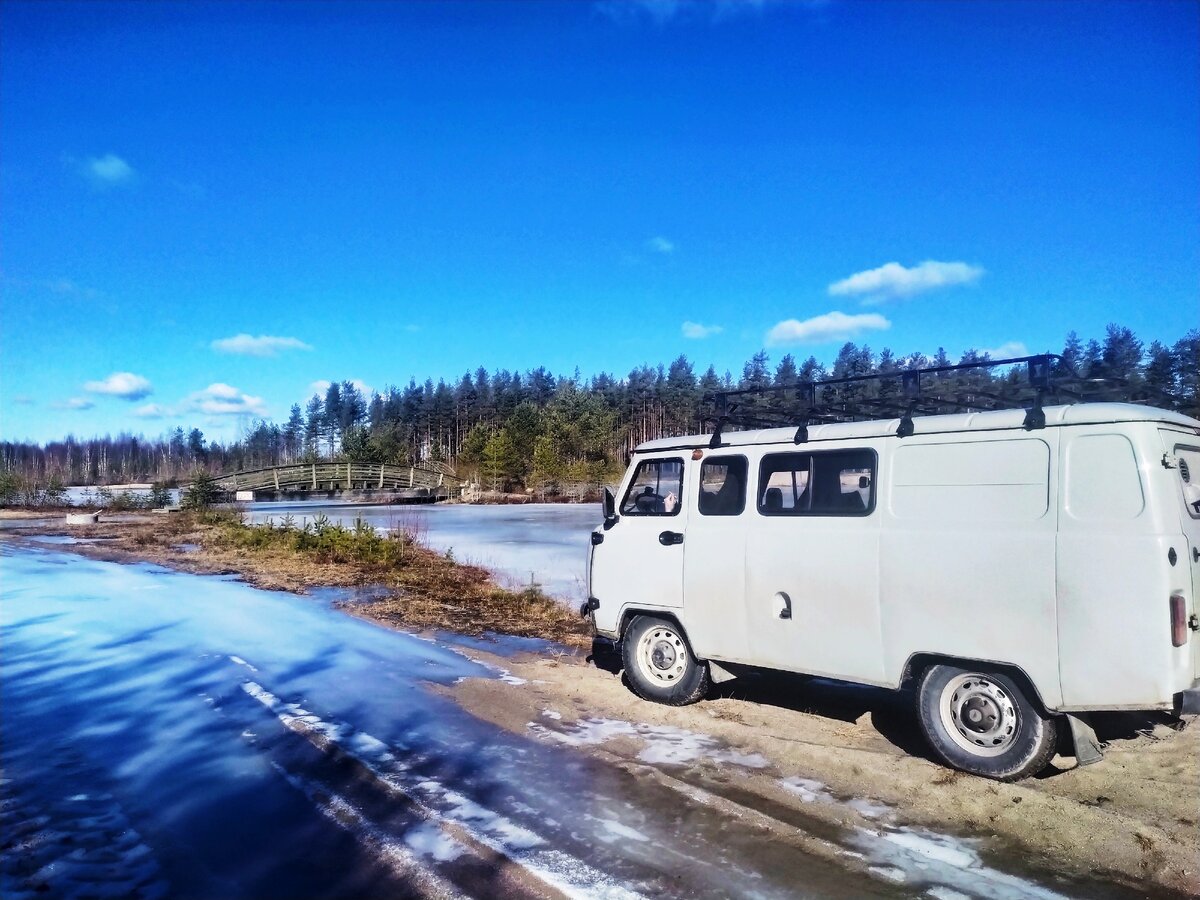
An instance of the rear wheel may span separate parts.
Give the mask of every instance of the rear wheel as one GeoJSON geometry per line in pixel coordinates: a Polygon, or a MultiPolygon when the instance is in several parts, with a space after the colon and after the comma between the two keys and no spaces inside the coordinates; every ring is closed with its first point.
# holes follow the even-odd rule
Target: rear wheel
{"type": "Polygon", "coordinates": [[[707,692],[709,681],[707,666],[695,659],[681,629],[670,621],[648,616],[638,616],[628,626],[622,640],[622,658],[629,683],[636,694],[645,699],[676,706],[693,703],[703,698],[707,692]]]}
{"type": "Polygon", "coordinates": [[[1012,677],[993,670],[972,670],[949,665],[933,665],[922,674],[918,690],[918,715],[923,731],[936,754],[949,765],[969,773],[1004,781],[1014,781],[1040,772],[1054,755],[1057,739],[1057,719],[1042,714],[1012,677]]]}

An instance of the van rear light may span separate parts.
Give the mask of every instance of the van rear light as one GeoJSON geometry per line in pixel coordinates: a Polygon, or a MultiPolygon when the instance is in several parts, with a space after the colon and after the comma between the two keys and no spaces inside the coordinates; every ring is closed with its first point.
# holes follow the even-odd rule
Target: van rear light
{"type": "Polygon", "coordinates": [[[1170,601],[1172,645],[1176,647],[1184,646],[1187,642],[1188,634],[1188,626],[1186,612],[1186,601],[1182,594],[1171,594],[1170,601]]]}

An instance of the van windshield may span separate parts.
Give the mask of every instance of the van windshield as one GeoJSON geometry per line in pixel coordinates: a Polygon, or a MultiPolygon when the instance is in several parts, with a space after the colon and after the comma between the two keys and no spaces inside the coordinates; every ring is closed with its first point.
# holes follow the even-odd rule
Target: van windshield
{"type": "Polygon", "coordinates": [[[1178,469],[1185,505],[1190,515],[1194,518],[1200,519],[1200,448],[1176,445],[1174,452],[1179,461],[1178,469]]]}

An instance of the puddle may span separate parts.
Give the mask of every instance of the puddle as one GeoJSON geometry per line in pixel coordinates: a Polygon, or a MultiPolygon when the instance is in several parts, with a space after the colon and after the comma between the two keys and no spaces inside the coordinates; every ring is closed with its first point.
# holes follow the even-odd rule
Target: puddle
{"type": "Polygon", "coordinates": [[[362,585],[360,586],[316,586],[308,589],[307,595],[321,601],[329,606],[370,604],[389,597],[392,593],[387,587],[380,585],[362,585]]]}
{"type": "Polygon", "coordinates": [[[506,658],[510,658],[526,654],[579,656],[579,650],[545,639],[487,632],[477,637],[439,630],[432,630],[431,634],[438,642],[468,650],[475,650],[506,658]]]}

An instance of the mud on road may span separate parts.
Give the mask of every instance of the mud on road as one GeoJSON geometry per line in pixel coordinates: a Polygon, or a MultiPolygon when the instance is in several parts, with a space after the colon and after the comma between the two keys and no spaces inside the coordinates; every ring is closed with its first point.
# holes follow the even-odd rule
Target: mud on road
{"type": "Polygon", "coordinates": [[[505,659],[503,664],[527,684],[470,678],[446,689],[466,710],[513,732],[572,747],[653,778],[691,799],[702,797],[748,828],[801,843],[809,852],[823,852],[847,865],[933,896],[1034,896],[1044,888],[1051,896],[1200,896],[1200,728],[1160,718],[1112,716],[1097,723],[1108,748],[1102,763],[1076,769],[1072,758],[1057,757],[1043,777],[1005,785],[950,770],[930,759],[906,695],[822,680],[780,676],[734,681],[715,688],[707,701],[678,709],[641,701],[626,688],[620,676],[575,655],[505,659]]]}

